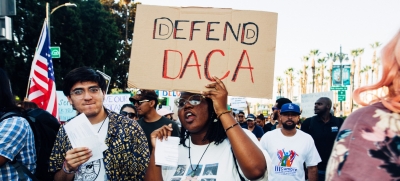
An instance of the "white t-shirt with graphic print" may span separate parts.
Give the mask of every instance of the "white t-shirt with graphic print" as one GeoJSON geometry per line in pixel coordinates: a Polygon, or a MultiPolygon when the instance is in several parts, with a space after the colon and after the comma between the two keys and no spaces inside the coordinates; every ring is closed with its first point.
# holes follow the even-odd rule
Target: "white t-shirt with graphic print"
{"type": "MultiPolygon", "coordinates": [[[[227,180],[231,181],[240,180],[239,174],[234,162],[233,155],[231,149],[231,145],[228,139],[226,139],[218,145],[211,143],[206,151],[205,151],[208,145],[194,145],[191,141],[190,146],[190,152],[191,158],[189,159],[189,148],[179,145],[179,158],[177,167],[162,166],[162,175],[164,181],[187,181],[191,180],[206,181],[214,181],[219,180],[223,181],[227,180]],[[204,155],[200,162],[199,161],[204,152],[204,155]],[[192,176],[194,169],[194,176],[192,176]],[[192,165],[190,165],[190,160],[192,165]]],[[[245,132],[257,146],[261,149],[259,142],[253,133],[247,130],[244,130],[245,132]]],[[[266,152],[262,150],[262,151],[266,158],[266,162],[270,164],[271,160],[266,152]]],[[[267,180],[267,171],[264,176],[264,177],[259,180],[267,180]]],[[[189,146],[190,138],[186,140],[186,145],[189,146]]],[[[241,175],[245,178],[241,170],[239,165],[238,165],[241,175]]],[[[251,151],[249,151],[249,158],[251,155],[251,151]]]]}
{"type": "Polygon", "coordinates": [[[283,135],[280,128],[268,132],[264,134],[260,141],[262,148],[267,151],[272,160],[272,166],[270,167],[268,177],[270,181],[293,180],[305,180],[305,176],[303,164],[305,162],[307,167],[310,166],[315,166],[322,161],[315,146],[314,141],[310,135],[302,131],[297,129],[296,134],[290,137],[283,135]]]}
{"type": "MultiPolygon", "coordinates": [[[[94,161],[85,163],[80,166],[79,170],[75,175],[74,180],[77,181],[103,181],[107,180],[107,177],[104,165],[104,163],[103,159],[99,159],[94,161]]],[[[105,141],[107,134],[109,122],[109,118],[107,117],[104,121],[104,125],[103,122],[97,123],[99,124],[92,125],[94,130],[99,133],[99,139],[103,142],[105,141]]]]}

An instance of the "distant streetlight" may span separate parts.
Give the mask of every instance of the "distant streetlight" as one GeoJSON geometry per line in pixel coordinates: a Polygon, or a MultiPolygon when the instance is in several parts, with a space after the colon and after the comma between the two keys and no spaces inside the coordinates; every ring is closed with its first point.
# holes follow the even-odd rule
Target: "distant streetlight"
{"type": "MultiPolygon", "coordinates": [[[[49,37],[49,41],[50,39],[50,15],[52,14],[58,9],[65,6],[68,7],[77,7],[77,5],[76,4],[67,2],[67,3],[60,5],[50,11],[50,5],[47,1],[46,3],[46,19],[48,27],[49,37]]],[[[51,42],[50,43],[51,45],[51,42]]]]}
{"type": "MultiPolygon", "coordinates": [[[[340,63],[340,76],[341,86],[343,86],[342,73],[343,66],[342,65],[342,61],[343,59],[347,61],[348,59],[349,61],[347,54],[342,53],[342,46],[340,46],[340,52],[338,55],[337,53],[335,58],[336,60],[339,59],[340,63]]],[[[340,117],[342,117],[343,116],[342,101],[340,101],[340,117]]]]}

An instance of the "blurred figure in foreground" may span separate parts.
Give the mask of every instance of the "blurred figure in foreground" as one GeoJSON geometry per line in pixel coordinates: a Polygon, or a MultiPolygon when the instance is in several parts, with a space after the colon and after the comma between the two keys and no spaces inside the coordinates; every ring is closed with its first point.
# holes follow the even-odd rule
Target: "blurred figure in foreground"
{"type": "Polygon", "coordinates": [[[326,174],[327,180],[399,180],[400,178],[400,164],[399,160],[400,156],[400,78],[400,31],[385,47],[382,52],[382,75],[380,80],[376,84],[359,88],[354,91],[354,100],[358,103],[365,107],[359,109],[352,113],[344,122],[339,132],[327,166],[326,174]],[[376,95],[374,100],[368,103],[362,100],[367,94],[373,93],[375,89],[377,93],[384,89],[385,95],[381,96],[376,95]]]}

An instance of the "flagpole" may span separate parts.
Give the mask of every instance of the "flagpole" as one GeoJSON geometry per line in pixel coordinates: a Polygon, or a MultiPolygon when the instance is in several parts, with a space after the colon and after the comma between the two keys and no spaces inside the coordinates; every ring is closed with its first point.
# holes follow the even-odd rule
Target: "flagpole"
{"type": "MultiPolygon", "coordinates": [[[[50,42],[52,42],[49,40],[51,40],[50,31],[50,5],[47,1],[46,4],[46,19],[48,31],[49,42],[50,42]]],[[[51,43],[50,43],[50,47],[51,45],[51,43]]]]}
{"type": "Polygon", "coordinates": [[[26,92],[26,96],[25,96],[24,100],[27,99],[29,100],[28,97],[29,90],[31,81],[31,78],[29,78],[26,92]]]}

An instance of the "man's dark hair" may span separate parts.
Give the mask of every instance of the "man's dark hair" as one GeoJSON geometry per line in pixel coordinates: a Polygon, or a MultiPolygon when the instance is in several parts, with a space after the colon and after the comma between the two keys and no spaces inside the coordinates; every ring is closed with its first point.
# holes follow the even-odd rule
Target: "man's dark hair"
{"type": "Polygon", "coordinates": [[[255,118],[262,120],[264,120],[266,118],[262,115],[264,114],[261,114],[259,115],[255,118]]]}
{"type": "Polygon", "coordinates": [[[127,107],[134,109],[135,113],[136,114],[137,114],[137,110],[135,106],[131,104],[125,104],[121,107],[120,112],[120,114],[122,110],[127,107]]]}
{"type": "Polygon", "coordinates": [[[238,114],[242,114],[244,115],[246,114],[242,111],[239,111],[238,114]]]}
{"type": "Polygon", "coordinates": [[[13,110],[18,109],[13,94],[11,90],[11,84],[9,79],[6,73],[3,69],[0,68],[0,107],[0,111],[5,112],[13,110]]]}
{"type": "MultiPolygon", "coordinates": [[[[207,102],[208,108],[209,117],[207,121],[207,125],[205,126],[209,126],[206,134],[204,138],[203,137],[203,141],[216,142],[213,144],[217,145],[223,142],[227,137],[226,133],[222,125],[221,120],[217,119],[219,120],[216,122],[213,120],[217,118],[217,116],[214,109],[212,100],[209,98],[205,98],[206,102],[207,102]]],[[[186,143],[185,145],[185,140],[189,137],[190,133],[182,126],[181,129],[180,140],[180,144],[181,144],[185,147],[187,147],[186,143]]]]}
{"type": "Polygon", "coordinates": [[[77,83],[80,82],[80,83],[85,82],[97,82],[102,91],[106,92],[106,81],[104,77],[93,69],[89,67],[80,67],[70,71],[64,78],[63,91],[64,95],[66,96],[70,96],[70,92],[72,87],[77,83]]]}
{"type": "Polygon", "coordinates": [[[277,106],[278,109],[280,110],[282,106],[283,105],[287,103],[292,103],[292,101],[290,99],[286,98],[280,98],[276,100],[276,103],[278,103],[277,106]]]}

